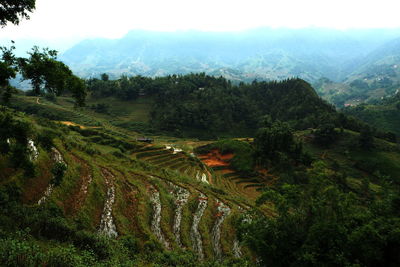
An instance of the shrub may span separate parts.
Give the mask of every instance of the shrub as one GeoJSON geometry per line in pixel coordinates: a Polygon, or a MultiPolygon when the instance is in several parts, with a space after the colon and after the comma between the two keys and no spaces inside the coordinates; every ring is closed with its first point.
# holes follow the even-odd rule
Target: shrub
{"type": "Polygon", "coordinates": [[[89,266],[93,266],[95,262],[95,258],[93,256],[90,252],[79,253],[75,247],[71,245],[67,247],[57,247],[50,250],[47,254],[47,266],[62,267],[89,266]],[[79,255],[83,253],[83,256],[79,255]]]}
{"type": "Polygon", "coordinates": [[[328,146],[332,144],[336,140],[337,136],[337,132],[336,132],[333,124],[323,124],[314,132],[315,136],[315,140],[319,145],[327,147],[328,146]]]}
{"type": "Polygon", "coordinates": [[[109,114],[110,109],[110,105],[105,103],[97,103],[99,104],[94,104],[90,106],[91,109],[98,113],[109,114]]]}
{"type": "Polygon", "coordinates": [[[62,181],[66,170],[67,170],[67,166],[63,163],[61,162],[56,162],[51,170],[52,175],[53,173],[52,183],[56,186],[60,185],[62,181]]]}
{"type": "Polygon", "coordinates": [[[53,93],[48,93],[45,95],[45,99],[52,102],[56,102],[56,95],[53,93]]]}
{"type": "Polygon", "coordinates": [[[42,147],[48,151],[50,151],[53,146],[54,148],[54,144],[53,140],[56,136],[56,134],[54,131],[48,130],[46,129],[39,134],[37,138],[39,143],[42,147]]]}
{"type": "Polygon", "coordinates": [[[139,254],[139,244],[138,240],[134,237],[129,235],[127,235],[120,238],[120,241],[125,248],[129,251],[129,255],[130,253],[133,258],[138,252],[139,254]]]}
{"type": "Polygon", "coordinates": [[[32,243],[27,241],[23,241],[12,239],[0,239],[0,266],[13,266],[17,267],[22,266],[41,266],[44,258],[44,255],[40,252],[40,248],[36,245],[32,243]]]}
{"type": "Polygon", "coordinates": [[[99,236],[96,234],[85,231],[80,231],[75,234],[73,241],[74,245],[82,249],[92,251],[100,260],[104,260],[108,258],[112,255],[110,240],[103,236],[99,236]]]}

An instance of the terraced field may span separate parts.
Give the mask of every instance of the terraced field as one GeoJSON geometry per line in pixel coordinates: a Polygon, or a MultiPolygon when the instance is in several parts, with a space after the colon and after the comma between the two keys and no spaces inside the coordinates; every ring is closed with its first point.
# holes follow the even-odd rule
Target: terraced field
{"type": "MultiPolygon", "coordinates": [[[[34,161],[37,166],[37,178],[22,181],[24,203],[30,205],[58,205],[67,217],[77,222],[84,229],[112,239],[132,235],[139,240],[139,244],[157,244],[167,250],[188,250],[194,252],[200,260],[223,259],[227,257],[249,255],[249,250],[242,248],[236,236],[233,220],[255,203],[248,197],[256,195],[256,188],[246,188],[246,184],[236,183],[220,175],[228,170],[214,170],[208,166],[189,150],[183,151],[180,146],[174,143],[167,145],[142,143],[135,141],[138,136],[134,133],[113,126],[96,118],[92,119],[84,112],[67,108],[44,100],[37,104],[32,97],[30,105],[60,115],[57,121],[62,123],[51,126],[69,134],[61,138],[57,137],[52,148],[48,151],[38,145],[34,161]],[[64,163],[67,167],[62,182],[55,185],[52,169],[57,163],[64,163]],[[62,120],[62,112],[69,112],[69,120],[62,120]],[[245,190],[249,195],[241,195],[245,190]]],[[[197,145],[195,141],[191,141],[193,146],[197,145]]]]}
{"type": "Polygon", "coordinates": [[[261,176],[262,175],[248,176],[236,171],[231,167],[229,161],[233,158],[233,154],[226,154],[222,155],[219,151],[213,149],[210,153],[198,156],[205,166],[210,169],[213,177],[214,185],[226,191],[234,194],[240,197],[244,196],[254,201],[260,194],[260,189],[266,185],[261,176]]]}
{"type": "Polygon", "coordinates": [[[200,161],[194,154],[189,154],[183,151],[170,145],[162,146],[151,145],[147,145],[135,151],[132,155],[138,159],[145,161],[153,165],[162,169],[168,169],[174,171],[179,175],[184,176],[209,184],[213,180],[211,176],[210,171],[207,166],[200,161]]]}
{"type": "Polygon", "coordinates": [[[234,229],[229,220],[243,212],[243,206],[232,200],[209,189],[209,178],[210,172],[207,166],[194,156],[173,147],[164,147],[152,145],[143,145],[131,154],[132,158],[161,170],[158,174],[153,171],[145,171],[130,167],[122,162],[110,164],[106,157],[92,157],[74,149],[68,150],[62,144],[48,152],[40,150],[38,162],[48,157],[54,162],[64,162],[68,167],[65,176],[65,182],[58,186],[53,185],[50,181],[47,187],[51,187],[50,193],[37,191],[32,202],[42,204],[51,200],[57,203],[64,203],[63,207],[69,216],[87,220],[87,224],[99,233],[113,239],[126,234],[133,234],[144,241],[153,240],[159,242],[166,250],[179,249],[186,249],[194,251],[200,260],[209,259],[222,259],[227,255],[239,257],[242,253],[240,245],[237,241],[234,229]],[[172,179],[167,175],[162,174],[167,170],[185,179],[172,179]]]}

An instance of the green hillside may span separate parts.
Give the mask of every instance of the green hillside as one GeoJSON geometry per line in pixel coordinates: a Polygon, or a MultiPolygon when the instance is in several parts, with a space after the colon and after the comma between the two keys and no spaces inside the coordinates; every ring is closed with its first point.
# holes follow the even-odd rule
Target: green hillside
{"type": "MultiPolygon", "coordinates": [[[[234,260],[235,251],[232,245],[236,239],[232,220],[254,204],[237,196],[230,195],[212,184],[208,168],[197,159],[186,152],[178,152],[161,145],[146,145],[136,142],[134,136],[127,136],[102,128],[80,128],[76,126],[66,126],[37,117],[28,117],[19,113],[15,114],[2,108],[1,126],[10,125],[8,132],[1,132],[9,140],[2,143],[1,169],[2,233],[2,250],[0,259],[24,265],[48,264],[54,266],[99,265],[117,264],[139,265],[151,263],[172,266],[203,265],[196,258],[204,259],[210,263],[219,258],[226,260],[228,267],[235,263],[239,266],[246,263],[239,260],[234,260]],[[25,139],[14,134],[20,128],[26,135],[25,139]],[[26,142],[30,144],[28,149],[15,150],[26,142]],[[199,221],[195,225],[191,218],[197,214],[199,221]],[[198,173],[206,174],[205,181],[198,178],[198,173]],[[11,159],[18,156],[22,159],[17,163],[11,159]],[[204,211],[199,203],[206,203],[204,211]],[[16,248],[3,250],[8,246],[16,248]],[[28,251],[28,256],[21,258],[28,251]]],[[[243,253],[250,255],[244,247],[243,253]]]]}
{"type": "MultiPolygon", "coordinates": [[[[15,96],[11,105],[32,114],[28,115],[2,107],[1,116],[1,206],[0,235],[1,241],[0,260],[20,265],[79,266],[127,265],[138,266],[254,266],[256,257],[267,261],[251,229],[247,217],[260,218],[253,221],[255,227],[262,229],[258,224],[282,213],[279,202],[272,201],[262,202],[267,191],[280,192],[290,184],[305,193],[313,184],[312,180],[317,174],[325,179],[318,189],[323,191],[326,186],[338,188],[342,195],[357,196],[358,205],[368,208],[367,204],[382,200],[383,192],[397,192],[400,174],[400,153],[396,144],[372,137],[371,146],[367,149],[359,145],[361,135],[354,131],[334,129],[328,144],[319,142],[321,134],[318,129],[298,131],[291,130],[288,124],[265,120],[263,128],[252,137],[215,142],[153,134],[154,143],[149,144],[136,141],[144,133],[131,131],[126,125],[133,122],[149,123],[153,99],[144,97],[128,102],[112,98],[88,98],[87,108],[75,108],[70,97],[60,97],[54,102],[41,97],[15,96]],[[109,108],[106,114],[91,108],[100,103],[107,103],[109,108]],[[262,144],[270,147],[269,153],[261,153],[262,144]],[[269,140],[265,145],[259,140],[269,140]],[[280,139],[289,135],[291,139],[280,139]]],[[[346,256],[346,260],[367,262],[355,253],[346,256]]],[[[385,226],[393,215],[377,215],[385,226]]],[[[392,243],[374,250],[390,249],[398,243],[392,243]]],[[[322,257],[330,252],[318,252],[322,257]]],[[[362,219],[360,227],[367,223],[362,219]]]]}
{"type": "Polygon", "coordinates": [[[399,136],[400,134],[400,104],[399,95],[378,101],[374,102],[376,103],[362,104],[355,107],[347,107],[342,111],[347,114],[355,117],[369,124],[370,125],[382,130],[391,132],[399,136]]]}
{"type": "MultiPolygon", "coordinates": [[[[136,30],[119,39],[95,39],[82,41],[63,54],[63,62],[57,59],[58,51],[36,46],[24,54],[17,53],[15,41],[0,47],[0,266],[11,267],[142,266],[147,267],[265,267],[334,266],[357,267],[400,266],[400,149],[396,134],[400,134],[399,99],[400,70],[399,29],[367,29],[357,30],[262,28],[232,32],[181,31],[161,32],[136,30]],[[326,100],[344,109],[338,110],[326,100]]],[[[32,36],[52,34],[49,40],[66,42],[81,31],[105,34],[110,28],[115,33],[123,29],[111,15],[120,14],[119,5],[98,3],[94,6],[81,5],[72,7],[79,27],[71,27],[69,20],[57,15],[60,8],[68,10],[70,4],[60,3],[53,6],[41,3],[36,8],[47,8],[49,12],[37,12],[39,27],[28,27],[32,36]],[[53,35],[47,25],[63,27],[59,22],[68,23],[68,30],[53,35]],[[109,13],[105,29],[102,8],[109,13]]],[[[36,5],[36,0],[0,1],[0,28],[28,20],[36,5]]],[[[157,16],[163,27],[171,27],[161,16],[187,15],[194,10],[189,4],[166,3],[157,16]]],[[[226,23],[227,14],[236,21],[239,13],[230,12],[230,6],[213,4],[208,15],[226,23]]],[[[295,11],[301,15],[306,13],[303,7],[322,13],[334,8],[314,8],[302,2],[295,11]]],[[[142,15],[151,18],[158,3],[152,3],[142,15]]],[[[136,27],[132,16],[122,16],[127,26],[136,27]]],[[[277,7],[277,13],[287,14],[287,6],[277,7]]],[[[349,7],[349,14],[357,13],[349,7]]]]}

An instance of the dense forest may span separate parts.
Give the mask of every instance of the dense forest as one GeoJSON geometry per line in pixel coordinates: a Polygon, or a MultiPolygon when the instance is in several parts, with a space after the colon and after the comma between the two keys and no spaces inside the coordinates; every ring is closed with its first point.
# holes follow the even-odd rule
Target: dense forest
{"type": "MultiPolygon", "coordinates": [[[[357,119],[337,112],[334,107],[320,98],[308,82],[297,78],[280,81],[267,82],[263,81],[257,81],[235,84],[222,77],[214,77],[201,73],[199,74],[177,75],[152,78],[140,76],[129,77],[124,76],[116,80],[110,80],[108,74],[102,74],[101,79],[95,78],[87,80],[87,87],[91,97],[99,99],[106,97],[113,97],[126,101],[126,105],[138,98],[148,97],[154,100],[151,109],[151,120],[150,124],[153,129],[178,136],[208,138],[248,136],[254,136],[258,128],[262,126],[264,116],[269,115],[271,119],[286,122],[295,130],[303,130],[309,128],[319,128],[329,126],[359,131],[370,126],[357,119]]],[[[393,132],[376,129],[371,129],[375,136],[393,141],[397,138],[393,132]]],[[[109,107],[106,102],[92,107],[99,112],[107,112],[109,107]]]]}
{"type": "Polygon", "coordinates": [[[197,135],[208,134],[208,137],[214,137],[220,134],[253,135],[258,127],[259,122],[262,116],[269,115],[274,119],[288,121],[295,129],[304,129],[310,127],[315,127],[326,121],[332,121],[335,114],[334,108],[320,99],[308,83],[300,79],[291,79],[278,82],[254,82],[250,84],[241,83],[235,86],[223,77],[218,78],[203,74],[175,75],[152,79],[139,76],[129,78],[124,76],[117,80],[109,81],[107,75],[103,74],[101,80],[97,79],[88,80],[88,88],[94,97],[102,97],[113,96],[128,101],[136,98],[140,95],[153,96],[155,100],[152,110],[151,117],[153,126],[179,135],[183,133],[191,135],[197,135]]]}

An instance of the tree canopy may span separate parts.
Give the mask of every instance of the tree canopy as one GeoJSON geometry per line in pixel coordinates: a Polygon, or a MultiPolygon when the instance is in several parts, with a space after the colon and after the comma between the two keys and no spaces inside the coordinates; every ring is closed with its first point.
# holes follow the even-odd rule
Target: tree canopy
{"type": "Polygon", "coordinates": [[[332,171],[327,169],[323,162],[315,162],[306,174],[308,182],[302,185],[286,184],[272,188],[267,188],[259,199],[257,204],[273,203],[278,216],[274,217],[256,213],[246,215],[239,225],[239,233],[242,241],[254,251],[264,265],[269,266],[398,266],[400,262],[398,251],[400,247],[400,221],[398,215],[398,191],[386,186],[380,194],[359,195],[342,190],[332,178],[332,171]]]}
{"type": "Polygon", "coordinates": [[[3,27],[9,22],[18,25],[21,20],[21,19],[26,18],[24,19],[29,19],[29,13],[33,11],[35,8],[35,4],[36,0],[0,0],[0,26],[3,27]]]}
{"type": "Polygon", "coordinates": [[[16,59],[13,53],[14,48],[15,50],[14,42],[12,42],[12,46],[10,48],[4,47],[0,47],[0,51],[2,52],[2,55],[0,59],[0,92],[2,92],[2,97],[4,102],[8,102],[11,96],[11,93],[13,89],[9,84],[9,80],[16,77],[17,68],[15,66],[16,59]]]}
{"type": "Polygon", "coordinates": [[[30,80],[33,87],[33,93],[36,95],[45,94],[60,95],[67,92],[71,93],[75,99],[78,106],[84,105],[86,94],[86,86],[83,80],[74,75],[67,65],[62,62],[57,60],[57,51],[46,48],[41,50],[36,46],[28,53],[29,57],[27,58],[17,57],[13,54],[14,46],[13,44],[11,48],[1,47],[2,54],[0,61],[0,68],[1,72],[0,77],[0,88],[3,92],[3,99],[8,101],[9,97],[11,96],[9,80],[15,77],[17,72],[19,72],[24,80],[30,80]]]}

